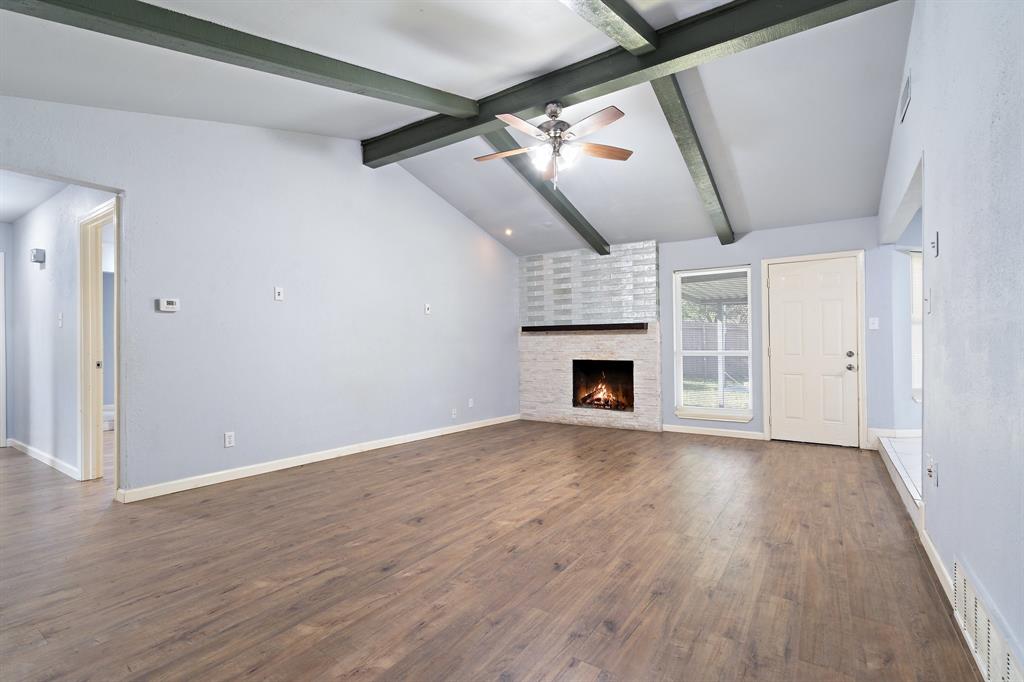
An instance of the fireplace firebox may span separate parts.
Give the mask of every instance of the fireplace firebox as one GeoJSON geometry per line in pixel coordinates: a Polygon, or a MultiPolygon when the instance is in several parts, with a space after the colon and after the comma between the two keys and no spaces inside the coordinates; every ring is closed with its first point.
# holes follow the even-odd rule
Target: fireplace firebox
{"type": "Polygon", "coordinates": [[[634,406],[633,361],[609,360],[589,360],[573,359],[573,398],[572,403],[574,407],[612,410],[633,412],[634,406]]]}

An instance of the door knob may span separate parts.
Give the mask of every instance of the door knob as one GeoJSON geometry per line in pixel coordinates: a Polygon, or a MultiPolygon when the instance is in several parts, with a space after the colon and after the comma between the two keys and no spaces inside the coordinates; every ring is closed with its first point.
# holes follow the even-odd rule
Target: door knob
{"type": "Polygon", "coordinates": [[[851,358],[855,355],[854,351],[850,350],[849,349],[846,353],[846,356],[851,358]]]}
{"type": "Polygon", "coordinates": [[[855,370],[855,366],[852,364],[847,364],[846,367],[846,369],[850,371],[854,371],[855,370]]]}

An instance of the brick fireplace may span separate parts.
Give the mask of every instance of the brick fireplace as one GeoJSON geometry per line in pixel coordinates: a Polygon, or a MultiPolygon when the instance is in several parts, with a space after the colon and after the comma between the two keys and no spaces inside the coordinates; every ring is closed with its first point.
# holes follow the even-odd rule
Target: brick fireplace
{"type": "Polygon", "coordinates": [[[660,373],[661,358],[657,300],[657,250],[654,241],[612,246],[610,255],[600,256],[587,249],[522,257],[520,261],[520,318],[523,325],[519,341],[520,369],[520,412],[523,419],[607,427],[659,431],[662,427],[660,373]]]}

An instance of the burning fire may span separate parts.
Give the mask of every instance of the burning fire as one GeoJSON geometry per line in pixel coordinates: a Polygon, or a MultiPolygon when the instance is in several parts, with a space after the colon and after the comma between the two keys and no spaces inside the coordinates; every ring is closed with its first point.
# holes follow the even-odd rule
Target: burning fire
{"type": "Polygon", "coordinates": [[[610,389],[604,381],[601,381],[595,389],[581,398],[579,402],[584,405],[606,409],[621,410],[629,409],[628,405],[610,389]]]}

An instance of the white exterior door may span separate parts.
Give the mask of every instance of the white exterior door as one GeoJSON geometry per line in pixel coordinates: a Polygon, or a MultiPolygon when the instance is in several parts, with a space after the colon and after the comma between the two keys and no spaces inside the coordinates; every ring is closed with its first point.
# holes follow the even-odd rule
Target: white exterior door
{"type": "Polygon", "coordinates": [[[775,439],[853,446],[859,445],[858,358],[858,262],[855,256],[773,264],[768,266],[770,407],[770,436],[775,439]]]}

